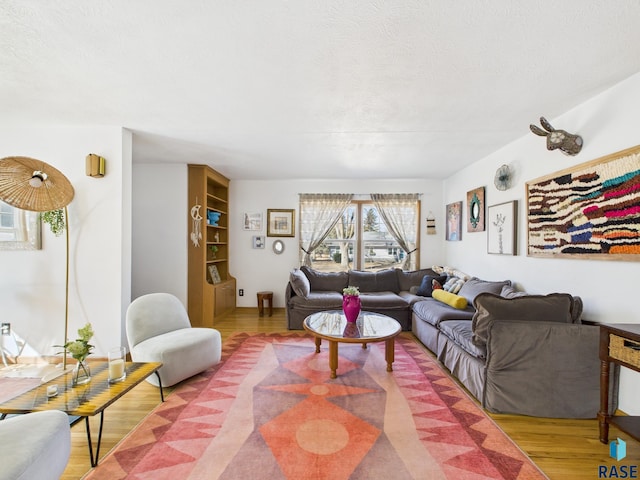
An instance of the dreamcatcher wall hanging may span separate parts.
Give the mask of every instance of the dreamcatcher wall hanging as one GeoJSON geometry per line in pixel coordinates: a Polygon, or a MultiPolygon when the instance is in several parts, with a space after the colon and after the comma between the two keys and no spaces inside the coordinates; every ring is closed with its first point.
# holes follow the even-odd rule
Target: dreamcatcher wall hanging
{"type": "Polygon", "coordinates": [[[192,230],[190,234],[190,238],[195,247],[200,247],[200,240],[202,240],[202,235],[201,226],[203,218],[200,213],[201,205],[198,204],[198,200],[196,197],[196,204],[191,208],[190,213],[192,221],[192,230]]]}

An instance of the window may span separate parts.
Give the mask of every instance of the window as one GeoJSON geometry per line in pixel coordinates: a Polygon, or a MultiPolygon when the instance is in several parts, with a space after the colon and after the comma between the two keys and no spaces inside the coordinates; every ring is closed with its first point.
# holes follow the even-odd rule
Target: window
{"type": "Polygon", "coordinates": [[[14,208],[4,203],[0,202],[0,239],[4,240],[13,241],[15,238],[15,233],[14,208]]]}
{"type": "Polygon", "coordinates": [[[0,202],[0,250],[27,250],[40,249],[40,214],[37,212],[28,211],[15,208],[5,203],[0,202]]]}
{"type": "MultiPolygon", "coordinates": [[[[389,268],[414,269],[418,263],[416,259],[418,247],[419,215],[419,201],[417,195],[373,195],[371,200],[352,200],[344,205],[340,212],[335,212],[334,221],[324,233],[322,240],[316,242],[315,249],[309,240],[313,235],[309,233],[313,228],[314,208],[307,208],[301,195],[301,242],[304,254],[302,263],[321,271],[336,271],[361,270],[376,271],[389,268]],[[305,229],[305,218],[308,224],[305,229]]],[[[316,232],[316,238],[322,237],[316,232]]]]}

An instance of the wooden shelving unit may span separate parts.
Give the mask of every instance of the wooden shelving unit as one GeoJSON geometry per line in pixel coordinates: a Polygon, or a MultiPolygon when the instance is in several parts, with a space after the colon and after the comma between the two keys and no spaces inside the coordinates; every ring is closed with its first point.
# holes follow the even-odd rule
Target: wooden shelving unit
{"type": "MultiPolygon", "coordinates": [[[[188,164],[189,174],[188,199],[190,209],[196,205],[200,205],[199,213],[202,218],[200,225],[201,237],[197,246],[190,238],[188,250],[188,311],[192,325],[199,327],[214,327],[214,321],[233,311],[236,306],[236,280],[229,272],[229,234],[228,229],[229,207],[229,179],[207,166],[188,164]],[[208,222],[208,212],[218,212],[219,218],[214,226],[208,222]],[[212,267],[216,268],[218,275],[212,274],[212,267]]],[[[189,233],[194,231],[193,219],[189,216],[189,233]]]]}

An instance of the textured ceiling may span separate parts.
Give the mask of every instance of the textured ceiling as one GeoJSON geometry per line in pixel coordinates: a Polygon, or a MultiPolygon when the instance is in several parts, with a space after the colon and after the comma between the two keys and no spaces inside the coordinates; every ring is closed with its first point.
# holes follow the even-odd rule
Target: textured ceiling
{"type": "MultiPolygon", "coordinates": [[[[42,124],[123,126],[134,131],[134,162],[209,163],[232,179],[301,178],[442,178],[529,132],[528,127],[542,115],[552,119],[640,70],[640,1],[563,0],[453,2],[449,0],[373,1],[355,0],[289,1],[193,0],[181,2],[165,0],[69,0],[54,2],[47,0],[1,0],[0,9],[0,126],[42,124]]],[[[553,125],[574,132],[580,126],[553,125]]]]}

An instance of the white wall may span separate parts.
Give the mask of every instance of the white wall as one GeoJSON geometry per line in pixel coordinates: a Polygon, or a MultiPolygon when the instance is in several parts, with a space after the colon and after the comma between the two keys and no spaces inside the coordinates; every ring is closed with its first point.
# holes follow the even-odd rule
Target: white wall
{"type": "Polygon", "coordinates": [[[356,181],[315,180],[263,181],[235,180],[230,183],[230,229],[232,241],[232,247],[230,259],[230,273],[237,278],[237,289],[244,288],[244,297],[237,297],[238,307],[256,307],[256,292],[263,290],[270,290],[274,292],[274,307],[284,307],[284,294],[290,271],[299,265],[298,245],[299,193],[350,193],[359,194],[382,193],[422,193],[421,204],[421,241],[420,260],[422,268],[440,263],[444,258],[442,239],[435,235],[426,235],[426,215],[431,209],[436,217],[436,224],[442,232],[443,222],[441,182],[430,180],[356,181]],[[295,209],[296,219],[296,238],[280,238],[285,244],[284,254],[276,255],[271,248],[273,242],[277,238],[266,237],[267,243],[265,249],[252,249],[252,239],[254,235],[266,235],[266,212],[268,208],[273,209],[295,209]],[[263,213],[263,228],[261,232],[242,230],[243,213],[263,213]]]}
{"type": "MultiPolygon", "coordinates": [[[[444,256],[443,241],[438,235],[426,235],[426,216],[430,210],[434,213],[439,231],[443,231],[442,192],[441,181],[425,180],[364,181],[360,182],[326,180],[266,181],[232,180],[230,184],[229,221],[231,250],[230,273],[237,278],[237,289],[244,289],[244,297],[237,296],[237,306],[242,307],[256,307],[256,292],[263,290],[274,291],[274,306],[284,308],[284,292],[290,270],[298,266],[298,193],[422,193],[421,236],[421,266],[443,263],[444,256]],[[275,238],[267,237],[266,249],[252,249],[252,237],[256,234],[266,236],[266,208],[296,209],[296,237],[280,238],[285,244],[285,252],[279,256],[272,252],[271,246],[275,238]],[[244,231],[242,220],[245,213],[263,213],[263,231],[244,231]]],[[[147,293],[163,291],[174,294],[187,305],[187,256],[189,208],[187,204],[188,172],[186,164],[133,164],[133,236],[132,299],[147,293]]]]}
{"type": "Polygon", "coordinates": [[[186,164],[135,164],[133,168],[133,218],[132,299],[148,293],[161,292],[173,293],[187,306],[187,252],[189,207],[187,203],[188,191],[188,170],[186,164]]]}
{"type": "MultiPolygon", "coordinates": [[[[129,303],[130,267],[126,260],[130,257],[130,228],[127,213],[131,207],[125,179],[131,160],[131,137],[129,132],[116,127],[54,128],[0,128],[0,158],[11,156],[27,156],[43,160],[63,172],[74,186],[76,196],[68,207],[70,228],[70,280],[69,339],[77,339],[77,329],[91,321],[96,333],[92,343],[96,346],[95,355],[104,355],[111,346],[120,345],[123,334],[122,312],[129,303]],[[85,176],[85,158],[90,152],[107,158],[106,177],[99,179],[85,176]]],[[[0,251],[0,304],[2,308],[2,322],[9,321],[17,335],[27,340],[30,351],[49,356],[60,350],[52,346],[62,343],[64,330],[65,263],[65,235],[56,238],[50,231],[48,225],[42,225],[42,251],[0,251]]]]}
{"type": "MultiPolygon", "coordinates": [[[[446,180],[444,187],[446,204],[462,200],[466,204],[466,192],[481,186],[486,186],[486,204],[491,205],[513,200],[518,200],[518,256],[490,255],[486,253],[486,233],[468,233],[463,225],[462,242],[446,242],[446,259],[449,264],[469,273],[488,280],[511,279],[531,293],[567,292],[583,297],[585,319],[610,323],[640,323],[637,298],[637,281],[640,264],[630,261],[607,261],[568,259],[540,259],[526,256],[525,182],[536,178],[640,144],[637,115],[640,110],[640,73],[613,88],[559,117],[548,120],[554,127],[580,134],[584,140],[583,150],[575,157],[566,156],[558,151],[547,151],[545,139],[530,133],[527,125],[523,125],[523,137],[446,180]],[[506,192],[498,191],[493,184],[494,171],[504,163],[514,166],[516,173],[516,184],[506,192]]],[[[624,369],[621,384],[621,408],[631,414],[640,414],[637,398],[640,394],[640,376],[624,369]]],[[[537,118],[532,118],[530,123],[537,123],[537,118]]]]}

